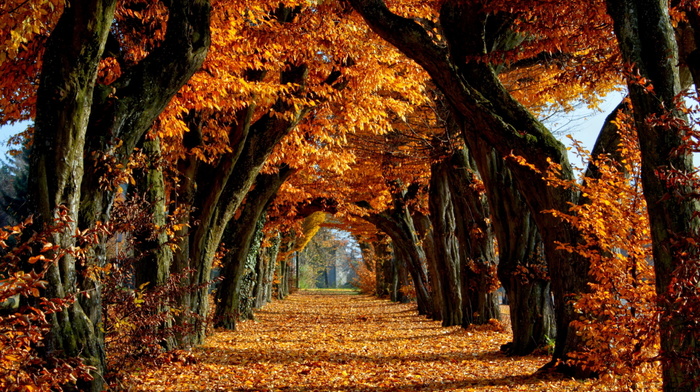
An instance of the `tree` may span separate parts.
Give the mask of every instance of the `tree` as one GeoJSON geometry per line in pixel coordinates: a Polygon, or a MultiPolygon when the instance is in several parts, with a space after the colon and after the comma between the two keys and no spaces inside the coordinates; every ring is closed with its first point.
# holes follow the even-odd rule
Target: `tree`
{"type": "MultiPolygon", "coordinates": [[[[533,8],[527,11],[508,4],[500,8],[497,4],[487,7],[478,2],[445,1],[430,15],[433,23],[418,22],[391,12],[382,0],[351,0],[351,4],[365,19],[374,31],[423,67],[443,94],[458,117],[466,139],[482,138],[503,157],[513,155],[522,157],[539,170],[543,170],[552,162],[562,164],[561,178],[573,178],[564,148],[534,116],[530,111],[513,97],[499,79],[497,71],[504,63],[500,54],[511,49],[525,47],[522,52],[537,58],[536,54],[555,51],[549,44],[555,43],[565,49],[556,51],[567,56],[575,53],[580,44],[571,30],[557,40],[547,40],[553,31],[562,32],[561,25],[545,34],[545,29],[538,31],[544,39],[523,40],[514,30],[518,24],[530,20],[557,26],[556,20],[544,17],[554,11],[550,5],[533,8]],[[437,26],[439,20],[441,42],[436,42],[433,28],[437,26]],[[529,19],[525,16],[531,12],[543,17],[529,19]],[[529,49],[537,50],[534,54],[529,49]]],[[[583,344],[569,323],[577,317],[568,299],[588,290],[586,275],[588,263],[585,258],[565,253],[555,245],[559,242],[575,243],[580,235],[577,230],[543,214],[544,210],[566,211],[571,203],[577,203],[578,195],[574,192],[558,190],[548,186],[537,172],[511,161],[508,165],[542,235],[554,294],[557,326],[557,339],[551,365],[558,365],[560,369],[583,375],[587,372],[580,368],[568,368],[565,360],[583,344]]],[[[586,54],[594,53],[606,59],[611,51],[600,34],[602,29],[588,31],[587,39],[592,39],[586,54]],[[593,32],[601,41],[594,40],[593,32]]],[[[591,7],[580,7],[578,12],[575,5],[566,3],[572,13],[566,16],[582,17],[581,30],[600,24],[596,11],[586,14],[591,7]]],[[[572,56],[569,61],[583,65],[582,57],[572,56]]]]}
{"type": "Polygon", "coordinates": [[[23,149],[18,155],[11,156],[8,163],[3,161],[0,167],[0,176],[3,180],[3,184],[0,188],[0,227],[15,225],[23,218],[29,216],[28,193],[28,157],[27,150],[23,149]]]}
{"type": "Polygon", "coordinates": [[[231,245],[223,261],[222,273],[224,277],[217,291],[217,305],[215,317],[215,325],[221,327],[229,329],[235,329],[235,324],[239,316],[239,307],[241,303],[241,281],[248,259],[257,260],[256,255],[260,245],[259,240],[255,252],[251,252],[251,248],[256,231],[260,231],[260,238],[262,234],[262,226],[257,230],[257,223],[263,218],[265,211],[271,202],[282,183],[293,173],[293,169],[286,167],[281,167],[277,173],[271,174],[258,174],[254,189],[248,194],[246,204],[242,206],[240,216],[229,224],[227,235],[225,241],[231,245]]]}
{"type": "MultiPolygon", "coordinates": [[[[574,187],[587,197],[587,203],[572,207],[569,213],[552,212],[579,227],[584,236],[584,241],[578,244],[561,244],[567,251],[580,253],[590,259],[591,291],[577,299],[574,306],[580,311],[581,317],[573,323],[586,342],[585,351],[576,354],[577,359],[611,381],[628,389],[640,388],[652,374],[656,377],[655,369],[659,346],[659,310],[655,289],[649,221],[640,181],[640,153],[630,112],[622,110],[616,113],[614,124],[618,129],[619,147],[615,154],[601,154],[589,160],[596,168],[596,177],[589,176],[582,182],[561,182],[556,179],[556,166],[549,171],[548,177],[555,186],[574,187]],[[613,225],[602,222],[617,222],[613,225]]],[[[578,154],[589,154],[577,146],[578,154]]]]}
{"type": "MultiPolygon", "coordinates": [[[[382,41],[355,39],[367,31],[359,28],[344,5],[331,2],[301,6],[270,1],[262,1],[251,7],[248,1],[216,4],[213,16],[214,42],[212,52],[202,69],[178,95],[161,119],[158,133],[168,145],[170,163],[182,173],[177,194],[178,204],[185,209],[192,207],[190,215],[182,220],[183,240],[175,257],[173,269],[194,268],[198,270],[191,283],[204,286],[210,277],[211,264],[225,227],[235,214],[264,165],[286,164],[293,168],[307,171],[306,177],[314,176],[315,164],[342,170],[350,156],[330,157],[327,147],[341,144],[345,133],[360,129],[376,130],[386,126],[379,109],[366,110],[368,105],[406,107],[377,93],[378,89],[399,90],[406,88],[399,83],[397,75],[406,71],[406,67],[395,65],[396,52],[374,50],[382,41]],[[348,23],[332,22],[329,14],[348,23]],[[366,78],[370,68],[377,78],[366,78]],[[336,125],[330,128],[330,118],[336,125]]],[[[182,299],[182,305],[193,309],[202,316],[207,314],[207,290],[203,286],[198,292],[182,299]]],[[[194,343],[204,340],[204,325],[200,325],[196,334],[188,338],[194,343]]]]}
{"type": "MultiPolygon", "coordinates": [[[[116,51],[104,49],[116,38],[111,34],[132,40],[144,32],[137,28],[130,30],[128,22],[118,23],[117,2],[109,0],[76,4],[71,2],[60,8],[49,2],[41,7],[31,7],[25,2],[9,2],[9,6],[30,14],[30,19],[37,22],[36,28],[11,44],[3,54],[18,53],[17,60],[3,62],[3,71],[15,69],[25,62],[32,64],[28,69],[29,82],[38,80],[38,89],[30,88],[19,78],[11,86],[3,85],[3,122],[36,116],[30,164],[30,193],[38,227],[50,226],[63,210],[72,220],[72,230],[54,234],[53,242],[68,249],[75,244],[74,230],[85,230],[109,216],[109,208],[114,195],[113,189],[101,189],[100,172],[93,170],[93,159],[109,156],[107,167],[124,163],[142,136],[175,93],[201,64],[209,45],[209,1],[173,1],[164,6],[152,7],[169,16],[166,23],[161,24],[163,34],[139,40],[151,49],[115,73],[105,71],[108,63],[116,64],[115,56],[135,50],[128,42],[119,42],[116,51]],[[18,89],[20,100],[9,99],[18,89]],[[22,41],[32,42],[23,51],[22,41]],[[59,9],[48,14],[47,7],[59,9]],[[33,57],[41,53],[40,63],[33,57]]],[[[98,327],[101,320],[100,287],[93,274],[105,260],[97,254],[84,265],[68,254],[52,266],[49,272],[48,296],[58,298],[75,296],[77,300],[68,309],[52,316],[53,332],[48,349],[62,351],[69,356],[79,355],[100,374],[104,369],[104,354],[102,333],[98,327]]],[[[101,390],[102,377],[95,377],[95,381],[80,387],[86,390],[101,390]]],[[[144,4],[129,4],[119,10],[124,11],[144,4]]]]}
{"type": "Polygon", "coordinates": [[[693,195],[698,191],[691,182],[681,181],[695,171],[690,151],[683,148],[688,132],[687,119],[677,98],[680,92],[680,80],[678,66],[678,49],[668,8],[668,1],[622,1],[609,0],[606,5],[615,25],[615,31],[624,61],[632,67],[626,76],[640,145],[642,169],[641,178],[649,213],[657,291],[663,311],[660,322],[664,391],[700,390],[700,359],[696,345],[700,336],[690,309],[694,309],[700,297],[697,284],[692,281],[698,270],[698,250],[695,244],[700,228],[697,219],[700,203],[693,195]]]}

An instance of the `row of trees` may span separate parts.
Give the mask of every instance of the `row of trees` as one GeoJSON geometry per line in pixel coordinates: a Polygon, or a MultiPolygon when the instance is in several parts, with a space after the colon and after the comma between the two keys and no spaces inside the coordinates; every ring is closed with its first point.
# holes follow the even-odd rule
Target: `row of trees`
{"type": "MultiPolygon", "coordinates": [[[[633,267],[622,269],[634,287],[648,287],[653,278],[641,272],[645,256],[633,252],[629,242],[605,243],[605,214],[583,214],[592,205],[629,204],[618,187],[598,188],[635,170],[628,150],[641,151],[639,179],[630,176],[622,182],[642,184],[651,228],[639,239],[650,238],[659,308],[664,389],[671,391],[700,389],[694,315],[697,305],[697,202],[691,155],[692,124],[678,97],[696,73],[694,35],[698,8],[689,1],[611,0],[604,2],[399,1],[367,0],[313,2],[173,0],[154,2],[138,0],[48,1],[37,4],[17,0],[0,5],[0,24],[4,26],[0,56],[0,122],[34,120],[25,142],[31,146],[28,190],[34,225],[16,233],[49,230],[36,249],[48,263],[43,270],[34,254],[4,266],[3,278],[15,271],[36,272],[47,282],[36,300],[72,298],[47,316],[52,328],[44,351],[80,358],[94,368],[92,380],[79,381],[81,390],[101,390],[105,364],[103,292],[105,278],[115,266],[107,232],[129,234],[132,253],[138,256],[128,288],[154,292],[178,279],[173,301],[153,308],[164,316],[157,329],[177,328],[161,345],[172,348],[202,343],[211,324],[229,329],[268,298],[276,259],[280,295],[284,297],[289,254],[304,248],[320,225],[321,212],[336,214],[331,223],[353,231],[366,255],[379,255],[373,269],[380,271],[376,290],[400,301],[410,278],[420,312],[449,325],[468,325],[499,317],[494,291],[501,283],[509,297],[514,338],[507,351],[525,355],[557,334],[551,367],[580,377],[592,374],[587,360],[593,334],[581,333],[581,314],[591,314],[580,300],[605,287],[598,261],[635,255],[633,267]],[[626,78],[633,121],[607,120],[581,183],[575,176],[563,146],[537,117],[547,107],[567,109],[575,99],[591,102],[626,78]],[[220,269],[213,312],[209,301],[213,269],[220,269]],[[619,130],[633,122],[639,147],[619,130]]],[[[622,297],[616,311],[625,312],[636,297],[622,297]]],[[[625,219],[645,213],[638,202],[625,219]]]]}

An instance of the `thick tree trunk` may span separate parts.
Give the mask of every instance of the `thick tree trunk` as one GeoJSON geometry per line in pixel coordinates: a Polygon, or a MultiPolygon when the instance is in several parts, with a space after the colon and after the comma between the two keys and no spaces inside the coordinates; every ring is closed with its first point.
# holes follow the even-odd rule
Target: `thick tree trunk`
{"type": "MultiPolygon", "coordinates": [[[[136,191],[144,193],[136,197],[144,197],[148,211],[149,223],[144,227],[139,227],[131,234],[135,237],[137,260],[134,269],[134,285],[138,288],[152,289],[156,286],[166,284],[170,276],[170,270],[173,259],[173,253],[168,243],[169,239],[165,229],[167,225],[167,212],[165,186],[161,164],[160,139],[156,139],[144,141],[143,150],[148,158],[148,165],[141,176],[136,176],[137,186],[136,191]]],[[[176,342],[169,337],[164,343],[165,349],[172,349],[176,347],[176,342]]],[[[161,328],[172,328],[172,321],[168,320],[162,323],[161,328]]],[[[164,305],[158,307],[157,312],[162,313],[168,312],[169,308],[164,305]]]]}
{"type": "Polygon", "coordinates": [[[698,219],[700,204],[696,198],[697,189],[687,180],[695,170],[689,150],[679,150],[684,144],[686,118],[676,106],[675,99],[680,90],[680,81],[678,73],[678,51],[668,10],[668,2],[664,0],[608,0],[608,11],[614,21],[617,38],[625,62],[634,65],[642,77],[647,78],[654,88],[652,93],[645,86],[634,80],[628,82],[642,158],[642,183],[650,220],[657,291],[662,309],[660,324],[664,391],[700,391],[700,331],[695,310],[700,298],[697,276],[700,271],[699,252],[696,242],[700,229],[698,219]],[[651,120],[666,117],[670,120],[655,124],[651,120]]]}
{"type": "Polygon", "coordinates": [[[449,181],[449,173],[452,169],[449,160],[443,159],[432,165],[431,170],[429,198],[430,220],[432,224],[432,231],[434,242],[435,257],[439,274],[439,284],[435,288],[441,291],[442,300],[442,326],[461,325],[464,319],[463,306],[462,280],[466,278],[460,268],[460,246],[455,235],[457,224],[449,181]]]}
{"type": "MultiPolygon", "coordinates": [[[[63,210],[69,219],[67,229],[53,234],[53,242],[67,250],[76,244],[74,237],[79,216],[80,186],[84,173],[84,149],[89,117],[93,103],[93,94],[98,67],[113,18],[116,1],[110,0],[65,4],[64,11],[47,41],[38,90],[34,137],[30,168],[30,194],[35,207],[35,221],[41,229],[52,226],[63,210]]],[[[50,267],[47,277],[48,283],[47,298],[62,298],[74,295],[85,289],[90,298],[83,301],[77,300],[66,309],[50,316],[52,330],[47,349],[51,351],[61,351],[68,357],[81,357],[85,363],[96,368],[93,382],[80,381],[79,388],[90,391],[101,391],[105,363],[103,331],[98,327],[102,320],[100,285],[84,275],[74,257],[66,255],[50,267]]],[[[78,300],[86,295],[80,294],[78,300]]]]}
{"type": "Polygon", "coordinates": [[[447,323],[444,319],[444,314],[446,314],[444,294],[442,290],[443,280],[447,279],[439,261],[439,256],[434,239],[434,232],[431,223],[430,218],[419,212],[414,212],[412,217],[420,238],[421,244],[425,252],[427,269],[431,296],[433,300],[433,313],[429,315],[431,319],[438,321],[443,321],[443,326],[457,325],[460,323],[447,323]]]}
{"type": "Polygon", "coordinates": [[[134,282],[137,288],[147,284],[151,286],[165,284],[169,277],[173,254],[168,244],[168,236],[164,229],[166,226],[167,212],[165,186],[162,169],[160,165],[161,154],[160,145],[160,139],[156,139],[144,141],[143,150],[149,160],[148,166],[145,170],[145,175],[138,178],[138,191],[144,191],[145,200],[149,205],[150,225],[147,231],[133,234],[141,237],[137,238],[139,259],[135,269],[134,282]]]}
{"type": "Polygon", "coordinates": [[[497,273],[509,301],[511,324],[514,340],[505,347],[507,353],[514,355],[527,355],[537,348],[546,345],[556,337],[553,302],[551,298],[550,285],[542,242],[528,208],[517,189],[511,174],[505,163],[490,146],[480,139],[469,139],[470,150],[483,181],[492,217],[493,230],[498,242],[499,261],[497,273]]]}
{"type": "MultiPolygon", "coordinates": [[[[575,243],[579,239],[571,227],[552,217],[542,213],[531,214],[532,209],[521,195],[541,192],[540,184],[519,182],[504,160],[485,142],[467,127],[464,135],[471,143],[488,192],[488,199],[494,214],[494,227],[498,236],[500,265],[499,277],[505,289],[531,296],[518,298],[511,302],[511,311],[516,317],[510,321],[517,323],[513,328],[518,331],[518,346],[523,348],[512,353],[525,353],[534,345],[548,344],[556,336],[552,366],[557,359],[568,357],[568,353],[583,344],[569,322],[576,317],[569,296],[563,293],[586,292],[588,279],[588,262],[580,255],[567,253],[555,248],[558,240],[564,243],[575,243]],[[524,280],[511,275],[522,268],[535,272],[533,279],[524,280]],[[540,227],[549,228],[544,239],[535,242],[528,242],[535,238],[540,227]],[[561,277],[550,282],[549,274],[553,267],[557,271],[553,276],[561,277]],[[554,307],[554,325],[551,319],[552,304],[554,307]],[[531,309],[542,309],[541,313],[530,312],[531,309]],[[528,335],[530,330],[537,335],[528,335]],[[527,308],[521,308],[521,304],[525,304],[527,308]],[[540,242],[544,248],[539,248],[540,242]]],[[[585,377],[586,372],[579,369],[559,366],[562,371],[585,377]]]]}
{"type": "Polygon", "coordinates": [[[455,225],[455,234],[459,245],[457,249],[460,262],[463,320],[462,325],[466,327],[470,324],[485,324],[491,319],[500,320],[500,311],[496,291],[498,287],[496,273],[497,264],[491,215],[475,164],[466,149],[454,151],[449,159],[450,170],[446,170],[450,195],[453,205],[455,225]]]}
{"type": "Polygon", "coordinates": [[[237,300],[238,316],[237,321],[250,320],[254,319],[253,311],[259,274],[256,267],[263,237],[263,231],[264,223],[266,219],[263,212],[255,226],[255,230],[246,257],[242,275],[238,284],[239,289],[237,295],[237,300]]]}
{"type": "Polygon", "coordinates": [[[230,248],[224,260],[223,273],[224,277],[217,292],[217,306],[215,316],[215,326],[234,330],[239,316],[239,310],[241,286],[241,281],[256,229],[256,223],[271,201],[279,188],[294,170],[284,166],[277,174],[258,174],[254,187],[247,196],[245,204],[241,206],[241,213],[239,218],[229,224],[227,239],[230,248]]]}

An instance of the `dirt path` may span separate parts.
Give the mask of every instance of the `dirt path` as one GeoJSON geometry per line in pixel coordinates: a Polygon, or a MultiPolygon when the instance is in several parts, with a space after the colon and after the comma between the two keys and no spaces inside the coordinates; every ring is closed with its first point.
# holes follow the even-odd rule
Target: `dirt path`
{"type": "Polygon", "coordinates": [[[193,350],[197,363],[189,364],[175,362],[157,370],[145,370],[133,376],[141,391],[376,391],[380,392],[397,391],[585,391],[596,390],[593,385],[572,380],[546,379],[530,376],[549,359],[545,356],[510,358],[499,353],[498,348],[509,340],[508,334],[481,328],[466,330],[457,327],[443,328],[439,323],[417,316],[414,305],[397,304],[360,295],[324,295],[312,292],[299,292],[285,300],[271,303],[257,313],[257,321],[242,323],[238,332],[217,332],[203,347],[193,350]]]}

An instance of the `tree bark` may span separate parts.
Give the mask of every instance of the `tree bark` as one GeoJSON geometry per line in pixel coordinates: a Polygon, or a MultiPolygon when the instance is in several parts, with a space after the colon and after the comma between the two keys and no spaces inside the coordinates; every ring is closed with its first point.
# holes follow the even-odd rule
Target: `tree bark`
{"type": "Polygon", "coordinates": [[[255,271],[258,272],[258,280],[256,284],[255,301],[254,308],[259,309],[272,300],[271,299],[272,283],[274,279],[275,268],[277,255],[279,250],[280,240],[279,233],[270,238],[271,245],[261,249],[258,255],[258,263],[255,271]]]}
{"type": "Polygon", "coordinates": [[[439,274],[439,283],[432,288],[441,291],[442,301],[442,326],[461,325],[464,319],[463,307],[462,279],[465,279],[460,268],[460,246],[455,235],[457,224],[449,181],[449,172],[452,168],[448,160],[443,159],[431,165],[431,171],[429,197],[430,220],[432,224],[432,230],[436,263],[439,274]]]}
{"type": "Polygon", "coordinates": [[[375,252],[376,288],[376,293],[377,297],[382,298],[390,295],[389,282],[391,282],[392,261],[391,248],[389,240],[385,234],[379,233],[377,234],[378,240],[374,245],[375,252]]]}
{"type": "MultiPolygon", "coordinates": [[[[137,227],[132,234],[135,238],[137,261],[134,267],[134,287],[151,290],[156,286],[165,285],[170,276],[170,270],[173,258],[173,253],[168,243],[169,241],[168,234],[165,230],[167,226],[167,214],[166,191],[161,163],[160,139],[156,139],[143,141],[143,152],[147,156],[148,162],[143,174],[136,179],[137,185],[136,192],[142,192],[150,222],[144,227],[137,227]]],[[[167,350],[174,349],[176,345],[175,339],[167,338],[163,345],[167,350]]],[[[157,308],[157,313],[164,313],[169,311],[168,306],[162,305],[157,308]]],[[[168,319],[159,327],[163,329],[172,327],[172,322],[168,319]]]]}
{"type": "Polygon", "coordinates": [[[614,22],[616,36],[625,62],[634,66],[642,77],[647,78],[653,87],[653,92],[648,91],[645,85],[630,79],[628,85],[642,157],[642,185],[649,212],[657,292],[662,310],[660,322],[662,364],[664,391],[700,391],[700,329],[693,309],[700,301],[697,275],[700,271],[699,252],[696,243],[700,229],[698,219],[700,204],[696,198],[697,188],[688,180],[695,169],[690,151],[681,149],[685,143],[687,119],[675,102],[676,97],[680,92],[680,80],[678,72],[678,51],[668,10],[668,2],[663,0],[607,0],[608,11],[614,22]],[[668,116],[670,120],[654,123],[653,119],[668,116]]]}
{"type": "Polygon", "coordinates": [[[429,318],[438,321],[443,321],[443,326],[459,325],[459,323],[448,323],[443,319],[446,312],[444,301],[444,294],[442,290],[443,281],[448,278],[444,273],[439,262],[439,255],[434,238],[434,233],[431,222],[431,216],[427,216],[415,210],[412,215],[413,220],[426,256],[426,262],[431,296],[433,300],[433,311],[429,318]]]}
{"type": "Polygon", "coordinates": [[[149,205],[150,224],[146,231],[133,234],[141,236],[136,241],[139,245],[139,259],[135,269],[134,282],[137,288],[143,285],[154,286],[163,284],[168,280],[173,256],[172,251],[168,245],[169,238],[165,231],[167,215],[167,211],[165,185],[160,161],[161,157],[160,140],[156,139],[144,141],[143,150],[149,161],[148,166],[145,170],[145,175],[138,179],[139,186],[137,190],[144,190],[145,200],[149,205]]]}
{"type": "Polygon", "coordinates": [[[236,321],[250,320],[254,319],[253,311],[257,286],[259,275],[257,268],[258,257],[263,237],[263,229],[265,220],[264,211],[259,218],[255,225],[254,233],[251,240],[247,255],[245,256],[242,275],[239,280],[238,286],[237,301],[238,317],[236,321]]]}
{"type": "Polygon", "coordinates": [[[493,231],[498,243],[498,260],[497,275],[506,292],[509,303],[513,340],[503,348],[509,355],[527,355],[537,348],[549,344],[556,336],[556,328],[554,316],[554,307],[550,290],[550,280],[544,255],[544,247],[528,207],[517,188],[511,173],[504,161],[492,147],[479,138],[468,138],[468,142],[470,154],[473,158],[483,183],[492,218],[493,231]]]}
{"type": "MultiPolygon", "coordinates": [[[[57,207],[65,206],[65,213],[75,222],[70,222],[70,230],[56,234],[55,243],[67,248],[75,245],[75,229],[85,230],[108,220],[114,192],[101,190],[99,178],[103,173],[95,172],[94,160],[114,146],[116,163],[124,163],[136,144],[175,93],[202,63],[209,44],[209,1],[174,0],[169,4],[168,26],[165,38],[161,45],[138,64],[124,71],[123,75],[110,86],[96,85],[96,76],[107,38],[114,19],[115,1],[69,2],[48,41],[43,63],[37,100],[36,127],[31,171],[33,199],[36,203],[38,222],[49,225],[58,212],[57,207]],[[106,90],[112,90],[114,94],[101,94],[106,90]]],[[[52,317],[53,330],[48,349],[62,351],[69,356],[81,356],[88,364],[96,367],[94,382],[79,384],[81,390],[102,391],[104,364],[104,338],[100,325],[102,321],[101,286],[86,270],[99,271],[105,263],[104,246],[97,246],[85,262],[78,265],[71,256],[64,257],[49,273],[49,295],[59,297],[80,294],[68,309],[52,317]]]]}
{"type": "Polygon", "coordinates": [[[419,241],[413,221],[407,207],[402,200],[403,194],[395,196],[395,205],[391,210],[378,213],[372,213],[364,218],[391,237],[393,245],[394,253],[400,261],[404,262],[415,286],[419,314],[426,315],[432,314],[432,300],[428,289],[427,274],[425,268],[425,253],[419,241]]]}
{"type": "Polygon", "coordinates": [[[246,203],[240,207],[241,211],[240,217],[229,224],[228,242],[231,246],[224,260],[223,273],[224,278],[217,292],[217,304],[215,316],[215,326],[235,330],[236,325],[239,315],[241,280],[256,228],[256,223],[271,201],[279,188],[294,170],[284,166],[277,174],[258,174],[254,188],[247,194],[246,203]]]}
{"type": "Polygon", "coordinates": [[[121,76],[109,86],[99,85],[99,90],[112,92],[107,94],[96,94],[92,107],[86,141],[85,167],[89,168],[81,185],[82,189],[80,226],[91,227],[95,222],[108,220],[115,193],[112,189],[105,191],[100,178],[106,174],[104,164],[99,162],[102,157],[110,157],[112,165],[120,164],[125,166],[134,149],[171,99],[203,63],[210,45],[210,4],[208,0],[174,0],[168,4],[168,17],[167,30],[163,42],[140,62],[124,70],[121,76]]]}
{"type": "Polygon", "coordinates": [[[410,284],[407,269],[408,262],[405,259],[405,254],[398,249],[394,249],[392,263],[393,261],[392,300],[401,303],[409,303],[412,299],[403,289],[410,284]]]}
{"type": "MultiPolygon", "coordinates": [[[[69,219],[67,229],[53,234],[53,242],[68,250],[76,244],[75,236],[80,206],[80,187],[84,173],[84,148],[98,67],[113,18],[116,2],[111,0],[66,4],[62,15],[47,41],[38,89],[34,139],[30,167],[30,193],[35,209],[35,221],[41,229],[52,226],[63,210],[69,219]]],[[[103,384],[102,375],[105,369],[104,337],[99,325],[102,320],[99,284],[85,276],[73,256],[66,255],[50,267],[47,276],[48,283],[47,298],[59,298],[90,295],[91,299],[84,301],[77,300],[66,309],[49,317],[52,329],[47,348],[50,351],[62,351],[67,357],[81,357],[85,363],[96,368],[93,381],[79,381],[79,388],[89,391],[101,391],[103,384]]]]}
{"type": "Polygon", "coordinates": [[[459,245],[457,249],[460,262],[463,319],[461,324],[465,327],[471,324],[486,324],[491,319],[500,320],[500,309],[496,292],[498,287],[496,273],[497,264],[491,215],[484,191],[481,187],[476,166],[466,149],[453,151],[448,162],[451,170],[446,171],[450,195],[452,201],[455,219],[455,235],[459,245]]]}

